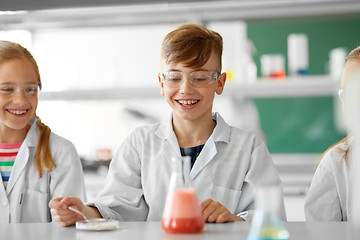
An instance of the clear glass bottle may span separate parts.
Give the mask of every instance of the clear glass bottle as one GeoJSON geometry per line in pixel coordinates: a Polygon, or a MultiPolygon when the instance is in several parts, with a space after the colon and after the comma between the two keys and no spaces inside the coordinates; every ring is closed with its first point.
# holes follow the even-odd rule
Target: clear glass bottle
{"type": "Polygon", "coordinates": [[[266,185],[259,188],[256,194],[256,208],[254,216],[251,224],[251,228],[247,240],[289,240],[289,233],[285,228],[279,216],[280,208],[282,200],[281,189],[279,186],[273,185],[266,185]]]}
{"type": "Polygon", "coordinates": [[[172,233],[194,233],[199,232],[204,228],[204,223],[195,190],[192,186],[190,176],[190,157],[183,157],[179,158],[171,158],[172,162],[173,168],[168,190],[166,201],[162,218],[162,227],[165,232],[172,233]]]}

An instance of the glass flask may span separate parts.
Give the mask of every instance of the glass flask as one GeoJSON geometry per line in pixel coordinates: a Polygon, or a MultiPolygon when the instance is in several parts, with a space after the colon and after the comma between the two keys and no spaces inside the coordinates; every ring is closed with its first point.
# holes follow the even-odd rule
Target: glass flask
{"type": "Polygon", "coordinates": [[[256,208],[253,220],[252,219],[251,228],[247,240],[289,240],[289,235],[288,231],[284,228],[283,224],[279,216],[280,208],[282,200],[281,189],[278,185],[266,185],[259,188],[256,194],[256,208]]]}
{"type": "Polygon", "coordinates": [[[190,178],[190,157],[186,156],[187,157],[175,158],[171,159],[173,169],[172,172],[168,190],[162,220],[162,227],[165,232],[170,233],[196,233],[201,231],[204,227],[204,223],[195,190],[192,186],[190,178]]]}

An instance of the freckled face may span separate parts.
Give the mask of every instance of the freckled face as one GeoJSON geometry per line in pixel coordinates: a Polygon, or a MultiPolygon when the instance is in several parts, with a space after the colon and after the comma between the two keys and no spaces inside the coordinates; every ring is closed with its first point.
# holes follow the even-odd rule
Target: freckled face
{"type": "Polygon", "coordinates": [[[37,75],[33,66],[27,59],[22,58],[20,59],[16,59],[0,62],[0,108],[1,106],[0,115],[0,130],[8,129],[19,130],[23,130],[28,128],[29,122],[35,114],[38,100],[37,94],[30,96],[26,96],[22,90],[12,96],[4,93],[8,90],[8,86],[22,86],[25,84],[38,83],[37,75]]]}
{"type": "Polygon", "coordinates": [[[212,107],[215,93],[221,94],[223,90],[226,78],[226,74],[222,74],[217,81],[206,87],[201,88],[192,86],[188,79],[189,74],[194,71],[220,71],[219,66],[219,62],[216,57],[211,57],[207,63],[199,69],[197,69],[186,67],[181,63],[173,63],[169,64],[162,60],[161,71],[164,72],[177,71],[184,72],[187,77],[186,81],[183,81],[181,85],[176,88],[167,86],[159,79],[162,94],[173,111],[173,117],[184,120],[197,121],[201,121],[204,119],[211,118],[212,112],[212,107]]]}

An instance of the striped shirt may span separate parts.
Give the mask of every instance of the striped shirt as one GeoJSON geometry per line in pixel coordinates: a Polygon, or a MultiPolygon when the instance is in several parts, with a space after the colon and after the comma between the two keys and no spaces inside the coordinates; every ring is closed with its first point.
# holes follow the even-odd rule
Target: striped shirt
{"type": "Polygon", "coordinates": [[[10,176],[14,163],[16,157],[18,153],[20,147],[22,143],[18,143],[0,143],[0,171],[2,179],[5,189],[6,189],[10,176]]]}

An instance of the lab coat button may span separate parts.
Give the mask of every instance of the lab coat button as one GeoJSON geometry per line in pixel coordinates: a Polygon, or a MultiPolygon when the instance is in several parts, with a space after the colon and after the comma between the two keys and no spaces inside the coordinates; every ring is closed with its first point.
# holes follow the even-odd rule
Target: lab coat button
{"type": "Polygon", "coordinates": [[[7,206],[8,204],[8,202],[7,201],[3,201],[2,204],[3,206],[7,206]]]}

